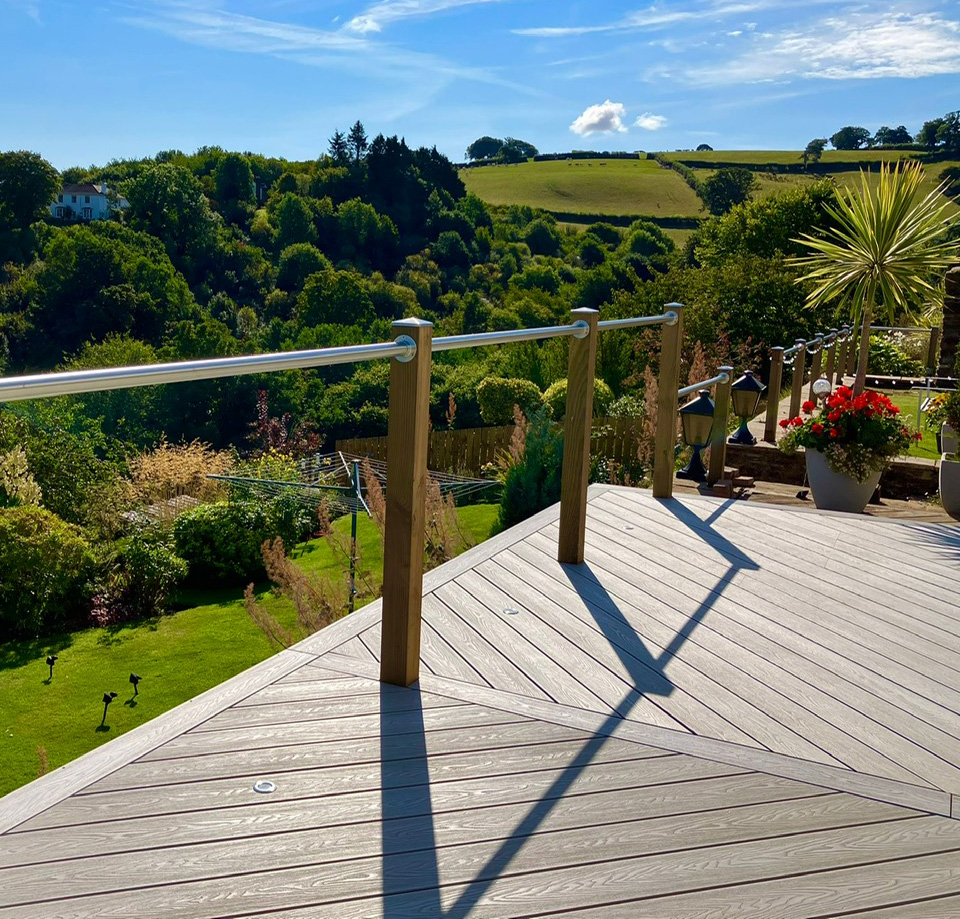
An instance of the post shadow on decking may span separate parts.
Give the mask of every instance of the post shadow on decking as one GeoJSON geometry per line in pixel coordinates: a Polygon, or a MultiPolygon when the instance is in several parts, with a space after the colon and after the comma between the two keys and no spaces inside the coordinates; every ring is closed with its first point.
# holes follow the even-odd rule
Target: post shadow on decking
{"type": "MultiPolygon", "coordinates": [[[[419,733],[398,735],[389,731],[391,707],[402,693],[387,687],[381,689],[381,752],[383,832],[383,917],[391,919],[409,915],[412,908],[421,915],[447,919],[467,919],[492,885],[509,869],[510,864],[601,750],[609,736],[645,695],[669,696],[675,687],[664,670],[719,598],[725,585],[738,570],[756,570],[759,566],[732,543],[712,529],[711,524],[723,508],[704,521],[675,501],[664,505],[704,540],[704,551],[717,551],[730,565],[659,655],[652,654],[589,564],[562,566],[567,576],[633,680],[633,684],[592,737],[588,738],[551,784],[504,837],[452,903],[444,910],[440,893],[435,819],[432,804],[426,744],[421,708],[417,708],[411,729],[419,728],[419,733]],[[399,756],[404,757],[404,778],[398,782],[392,774],[399,756]],[[409,775],[412,755],[423,772],[415,779],[409,775]],[[411,815],[411,795],[419,796],[415,815],[411,815]]],[[[417,684],[405,691],[420,694],[417,684]]]]}

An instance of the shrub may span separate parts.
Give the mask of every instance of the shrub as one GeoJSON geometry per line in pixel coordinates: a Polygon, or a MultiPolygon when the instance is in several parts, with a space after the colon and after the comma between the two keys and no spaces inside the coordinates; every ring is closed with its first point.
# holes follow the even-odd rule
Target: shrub
{"type": "MultiPolygon", "coordinates": [[[[543,393],[542,400],[554,418],[561,421],[566,413],[566,403],[568,382],[565,378],[555,382],[543,393]]],[[[612,390],[602,379],[596,378],[594,385],[594,401],[593,412],[594,416],[605,415],[615,399],[612,390]]]]}
{"type": "Polygon", "coordinates": [[[0,638],[35,635],[55,630],[78,618],[87,607],[87,582],[93,570],[94,561],[90,546],[79,528],[67,523],[51,512],[31,505],[0,509],[0,638]]]}
{"type": "Polygon", "coordinates": [[[870,341],[868,363],[868,370],[870,374],[897,376],[922,376],[925,370],[923,362],[912,358],[892,340],[883,336],[871,336],[870,341]]]}
{"type": "Polygon", "coordinates": [[[497,377],[488,377],[477,386],[477,394],[482,419],[489,424],[509,424],[513,417],[513,409],[516,404],[525,412],[540,402],[541,393],[538,387],[529,380],[497,377]]]}
{"type": "Polygon", "coordinates": [[[522,521],[559,500],[560,494],[563,452],[563,439],[561,431],[553,424],[547,411],[542,409],[531,414],[522,447],[511,451],[511,456],[502,458],[504,466],[501,476],[503,488],[498,517],[499,528],[505,529],[522,521]]]}
{"type": "Polygon", "coordinates": [[[242,500],[203,505],[180,515],[174,523],[173,531],[176,553],[188,562],[190,579],[220,583],[236,583],[262,578],[265,573],[261,551],[264,542],[279,537],[288,546],[293,546],[310,531],[310,516],[298,502],[287,496],[267,501],[242,500]]]}

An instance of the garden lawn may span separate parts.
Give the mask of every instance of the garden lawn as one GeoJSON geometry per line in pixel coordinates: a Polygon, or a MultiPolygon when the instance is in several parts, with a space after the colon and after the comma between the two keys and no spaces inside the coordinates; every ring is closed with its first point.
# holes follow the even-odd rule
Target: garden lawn
{"type": "MultiPolygon", "coordinates": [[[[883,391],[901,411],[901,416],[906,426],[912,431],[917,431],[917,418],[918,398],[922,405],[927,392],[923,389],[914,389],[910,390],[883,391]]],[[[937,451],[936,432],[928,428],[923,424],[922,415],[920,430],[923,435],[923,440],[913,442],[908,456],[940,460],[940,455],[937,451]]]]}
{"type": "MultiPolygon", "coordinates": [[[[104,629],[86,629],[43,640],[10,642],[0,645],[0,795],[38,777],[43,758],[51,770],[239,673],[280,650],[248,619],[240,588],[182,591],[178,603],[190,607],[154,620],[104,629]],[[104,692],[118,692],[101,729],[104,692]],[[51,650],[59,656],[51,681],[44,660],[51,650]],[[128,679],[131,671],[143,677],[136,699],[128,679]]],[[[346,567],[322,538],[299,546],[294,558],[305,571],[341,578],[346,567]]],[[[362,516],[357,523],[362,567],[369,570],[377,591],[382,575],[382,555],[379,532],[371,521],[362,516]]],[[[496,521],[498,505],[483,504],[459,509],[462,529],[472,545],[489,537],[496,521]]],[[[256,591],[264,606],[285,625],[293,625],[295,618],[291,604],[273,596],[266,583],[256,591]]],[[[350,517],[335,522],[337,532],[349,539],[350,517]]]]}

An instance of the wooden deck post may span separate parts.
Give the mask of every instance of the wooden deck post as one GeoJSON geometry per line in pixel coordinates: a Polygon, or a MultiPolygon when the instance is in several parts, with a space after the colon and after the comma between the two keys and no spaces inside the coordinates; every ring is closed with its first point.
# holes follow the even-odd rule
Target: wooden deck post
{"type": "Polygon", "coordinates": [[[802,339],[796,339],[795,343],[797,349],[793,367],[793,373],[789,417],[794,418],[799,415],[802,398],[802,390],[804,382],[805,372],[806,342],[802,339]]]}
{"type": "Polygon", "coordinates": [[[776,443],[776,430],[778,417],[784,357],[784,349],[781,345],[771,348],[771,360],[767,394],[767,406],[763,438],[765,442],[776,443]]]}
{"type": "Polygon", "coordinates": [[[856,327],[851,327],[849,346],[847,354],[847,362],[845,370],[845,376],[854,376],[856,372],[857,361],[858,336],[856,327]]]}
{"type": "Polygon", "coordinates": [[[937,371],[941,331],[941,327],[930,327],[930,334],[926,365],[927,370],[935,375],[937,371]]]}
{"type": "Polygon", "coordinates": [[[845,371],[847,360],[848,350],[850,343],[849,330],[845,327],[841,331],[843,338],[839,345],[836,361],[836,372],[830,379],[832,384],[843,382],[842,381],[845,371]]]}
{"type": "Polygon", "coordinates": [[[662,332],[656,430],[653,455],[652,493],[655,498],[672,498],[675,467],[675,451],[677,431],[679,375],[683,328],[683,305],[670,302],[665,309],[676,313],[678,317],[674,325],[663,325],[662,332]]]}
{"type": "Polygon", "coordinates": [[[572,320],[586,322],[589,331],[583,338],[571,338],[569,345],[568,376],[561,489],[561,502],[559,526],[558,562],[581,565],[584,560],[585,533],[587,506],[587,491],[589,480],[595,370],[596,363],[599,313],[595,309],[579,308],[572,311],[572,320]]]}
{"type": "Polygon", "coordinates": [[[807,400],[814,401],[813,383],[820,378],[823,358],[823,342],[821,341],[818,349],[814,355],[811,364],[810,377],[807,400]]]}
{"type": "Polygon", "coordinates": [[[429,402],[433,324],[412,318],[393,322],[392,329],[395,336],[407,336],[416,343],[416,355],[406,362],[391,360],[387,454],[386,509],[382,603],[381,682],[408,686],[419,678],[422,587],[425,539],[424,531],[427,470],[429,402]]]}
{"type": "Polygon", "coordinates": [[[727,382],[720,382],[716,384],[714,396],[715,407],[714,416],[714,425],[712,433],[709,458],[707,483],[712,485],[724,478],[731,384],[733,380],[733,366],[725,365],[718,368],[718,373],[727,373],[727,382]]]}
{"type": "Polygon", "coordinates": [[[833,337],[827,352],[825,375],[832,387],[834,384],[834,379],[836,363],[837,341],[838,329],[831,329],[830,333],[833,337]]]}

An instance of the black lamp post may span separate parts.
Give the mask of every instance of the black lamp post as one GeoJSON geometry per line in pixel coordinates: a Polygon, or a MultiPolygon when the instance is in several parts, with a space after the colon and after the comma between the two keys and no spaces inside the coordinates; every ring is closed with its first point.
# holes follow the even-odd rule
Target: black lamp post
{"type": "Polygon", "coordinates": [[[693,454],[687,466],[677,473],[677,477],[698,482],[705,482],[707,478],[707,471],[702,461],[701,451],[709,445],[714,425],[714,412],[715,406],[708,390],[700,390],[697,397],[679,409],[682,427],[682,436],[685,444],[693,448],[693,454]]]}
{"type": "Polygon", "coordinates": [[[755,445],[758,441],[750,432],[748,426],[749,420],[756,415],[760,400],[766,388],[755,376],[752,371],[747,371],[731,385],[731,398],[734,414],[740,418],[740,427],[727,441],[732,444],[755,445]]]}

